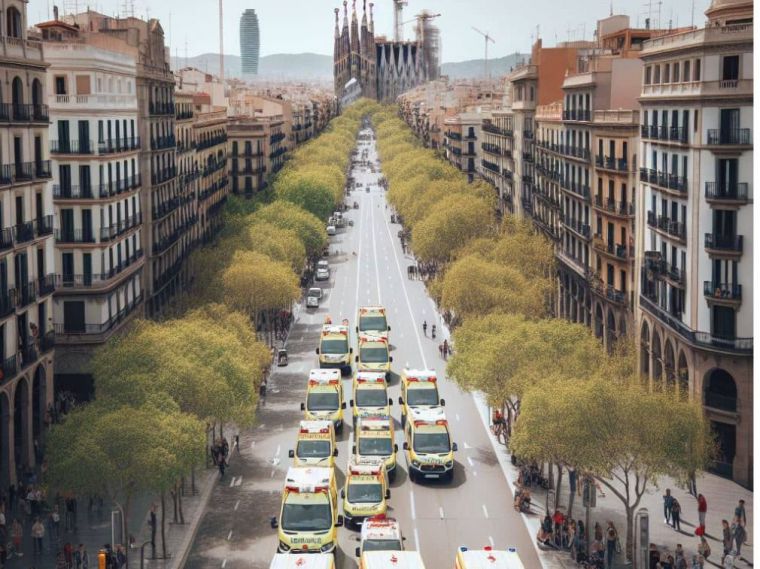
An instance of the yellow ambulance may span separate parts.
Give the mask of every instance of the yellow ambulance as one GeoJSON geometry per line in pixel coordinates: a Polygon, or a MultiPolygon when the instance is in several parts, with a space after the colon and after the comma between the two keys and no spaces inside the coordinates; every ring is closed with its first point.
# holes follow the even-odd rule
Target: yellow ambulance
{"type": "Polygon", "coordinates": [[[393,359],[390,355],[388,340],[381,337],[361,335],[358,342],[359,350],[355,358],[357,363],[357,371],[362,372],[379,372],[384,373],[387,381],[390,380],[391,363],[393,359]]]}
{"type": "Polygon", "coordinates": [[[314,369],[309,372],[306,402],[300,404],[306,420],[329,420],[333,422],[337,432],[341,431],[343,423],[343,411],[346,406],[343,395],[343,389],[340,370],[335,369],[314,369]]]}
{"type": "Polygon", "coordinates": [[[355,443],[352,449],[352,453],[359,460],[367,458],[376,459],[381,458],[384,462],[387,476],[390,483],[395,479],[397,462],[396,455],[398,448],[394,441],[394,436],[392,419],[388,416],[367,416],[359,418],[358,427],[355,431],[355,443]]]}
{"type": "Polygon", "coordinates": [[[283,491],[278,527],[278,553],[329,553],[335,550],[337,543],[337,528],[343,525],[343,516],[338,514],[337,489],[333,468],[319,467],[308,467],[304,468],[290,467],[287,473],[285,485],[283,491]]]}
{"type": "Polygon", "coordinates": [[[497,550],[487,546],[482,549],[473,550],[461,545],[457,550],[455,562],[455,569],[524,569],[524,566],[519,557],[516,548],[512,547],[502,550],[497,550]]]}
{"type": "Polygon", "coordinates": [[[387,322],[387,317],[386,308],[379,306],[367,306],[360,307],[358,311],[356,331],[358,335],[370,335],[383,338],[387,340],[389,337],[390,327],[387,322]]]}
{"type": "Polygon", "coordinates": [[[294,459],[294,466],[315,466],[334,467],[334,457],[338,457],[338,450],[336,443],[333,425],[332,421],[309,421],[301,420],[299,427],[296,448],[289,451],[289,457],[294,459]]]}
{"type": "Polygon", "coordinates": [[[357,528],[361,526],[366,518],[387,513],[387,502],[390,498],[390,490],[387,485],[383,461],[376,459],[370,459],[358,460],[353,456],[349,461],[347,469],[345,486],[341,493],[343,501],[343,513],[346,526],[357,528]]]}
{"type": "Polygon", "coordinates": [[[450,482],[453,478],[454,457],[453,453],[457,451],[457,444],[451,442],[448,424],[443,409],[439,407],[427,409],[412,409],[404,429],[405,437],[404,447],[409,467],[409,477],[411,481],[418,481],[422,479],[444,479],[450,482]]]}
{"type": "Polygon", "coordinates": [[[425,566],[419,553],[410,551],[368,551],[362,554],[359,564],[359,569],[425,569],[425,566]]]}
{"type": "Polygon", "coordinates": [[[352,368],[351,356],[353,349],[350,344],[348,320],[344,320],[342,325],[323,325],[321,333],[319,347],[315,350],[319,358],[319,367],[331,369],[333,368],[340,369],[342,373],[350,373],[352,368]]]}
{"type": "Polygon", "coordinates": [[[334,556],[332,553],[318,554],[307,554],[293,555],[285,553],[276,553],[270,565],[270,569],[336,569],[334,556]]]}
{"type": "Polygon", "coordinates": [[[356,372],[353,382],[353,398],[349,403],[353,410],[353,426],[355,431],[359,417],[373,415],[379,415],[390,416],[390,407],[392,404],[392,399],[388,398],[387,385],[385,374],[381,372],[356,372]]]}
{"type": "Polygon", "coordinates": [[[401,388],[401,395],[398,399],[402,414],[401,419],[402,426],[406,424],[406,419],[410,409],[427,409],[439,406],[445,406],[445,400],[439,398],[436,374],[434,370],[426,370],[408,369],[406,368],[402,371],[400,384],[401,388]]]}

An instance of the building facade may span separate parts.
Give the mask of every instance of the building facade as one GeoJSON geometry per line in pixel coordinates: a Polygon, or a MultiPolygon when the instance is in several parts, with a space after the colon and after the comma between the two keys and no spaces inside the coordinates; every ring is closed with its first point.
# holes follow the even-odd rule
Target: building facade
{"type": "Polygon", "coordinates": [[[642,199],[637,214],[638,246],[645,253],[637,258],[640,279],[639,330],[642,369],[653,385],[702,402],[720,444],[720,455],[713,470],[746,486],[752,486],[753,438],[753,216],[752,193],[753,165],[752,125],[753,117],[753,3],[745,0],[714,0],[706,12],[706,27],[658,38],[645,42],[641,56],[645,64],[641,92],[641,142],[639,156],[642,199]]]}
{"type": "Polygon", "coordinates": [[[240,21],[240,40],[241,68],[244,79],[258,74],[260,42],[259,25],[259,21],[255,9],[246,9],[241,16],[240,21]]]}
{"type": "Polygon", "coordinates": [[[0,111],[0,251],[0,433],[0,487],[5,488],[21,479],[22,473],[34,468],[38,454],[35,449],[44,447],[45,413],[53,398],[53,376],[54,340],[52,296],[56,285],[54,251],[53,199],[49,182],[51,171],[49,156],[46,69],[41,41],[27,37],[27,4],[18,0],[8,0],[3,5],[4,24],[0,32],[3,42],[0,64],[8,85],[0,111]]]}
{"type": "Polygon", "coordinates": [[[142,141],[139,135],[136,87],[136,50],[116,43],[117,51],[89,43],[74,26],[57,20],[36,25],[42,32],[46,57],[50,65],[47,76],[52,166],[52,190],[56,221],[55,256],[59,278],[53,312],[58,350],[56,357],[56,389],[80,394],[91,390],[89,361],[93,350],[105,342],[143,309],[143,270],[144,266],[143,215],[140,193],[142,185],[139,156],[142,141]]]}

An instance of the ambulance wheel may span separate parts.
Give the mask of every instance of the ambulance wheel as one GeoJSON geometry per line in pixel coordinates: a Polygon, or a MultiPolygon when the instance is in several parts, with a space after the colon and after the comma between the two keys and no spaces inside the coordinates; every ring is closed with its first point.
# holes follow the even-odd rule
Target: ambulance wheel
{"type": "Polygon", "coordinates": [[[445,476],[444,480],[449,483],[453,481],[453,477],[454,473],[453,469],[451,470],[445,474],[445,476]]]}
{"type": "Polygon", "coordinates": [[[392,483],[395,481],[396,477],[396,468],[388,473],[388,478],[390,483],[392,483]]]}
{"type": "Polygon", "coordinates": [[[405,427],[406,419],[406,415],[407,414],[403,413],[401,415],[401,425],[403,429],[405,427]]]}
{"type": "Polygon", "coordinates": [[[412,482],[416,482],[416,476],[414,470],[413,471],[410,467],[409,474],[409,480],[412,482]]]}

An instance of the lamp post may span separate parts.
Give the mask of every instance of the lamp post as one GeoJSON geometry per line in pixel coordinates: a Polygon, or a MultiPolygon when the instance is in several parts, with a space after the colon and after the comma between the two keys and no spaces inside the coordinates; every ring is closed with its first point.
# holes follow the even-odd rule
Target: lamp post
{"type": "Polygon", "coordinates": [[[144,549],[146,545],[151,544],[152,546],[153,542],[150,540],[148,540],[141,545],[140,552],[140,569],[144,569],[144,549]]]}

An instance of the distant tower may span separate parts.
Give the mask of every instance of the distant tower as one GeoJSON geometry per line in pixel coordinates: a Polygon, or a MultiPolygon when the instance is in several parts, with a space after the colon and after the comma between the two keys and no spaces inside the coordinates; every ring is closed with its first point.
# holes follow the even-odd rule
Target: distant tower
{"type": "Polygon", "coordinates": [[[240,21],[240,40],[241,62],[243,77],[249,77],[258,74],[260,38],[258,17],[254,9],[246,9],[242,15],[240,21]]]}

